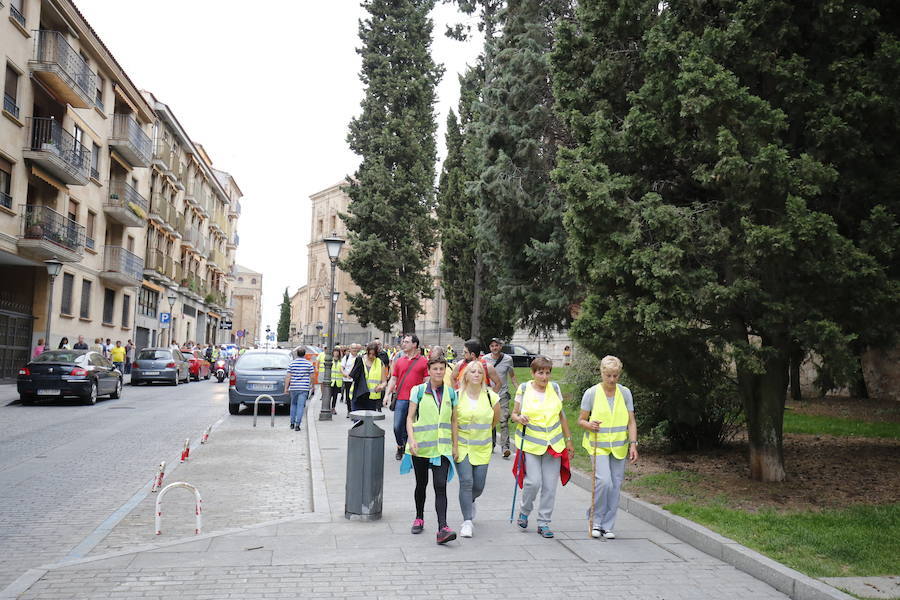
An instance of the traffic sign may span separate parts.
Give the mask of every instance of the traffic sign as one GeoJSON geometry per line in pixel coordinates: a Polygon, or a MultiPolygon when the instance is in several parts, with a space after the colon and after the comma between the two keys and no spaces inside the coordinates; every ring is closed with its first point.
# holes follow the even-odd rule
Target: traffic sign
{"type": "Polygon", "coordinates": [[[244,335],[244,331],[242,330],[240,330],[236,332],[236,336],[239,337],[243,337],[244,335]]]}
{"type": "Polygon", "coordinates": [[[169,312],[162,312],[160,313],[159,314],[159,321],[161,325],[166,325],[170,324],[171,320],[171,313],[169,312]]]}
{"type": "Polygon", "coordinates": [[[233,324],[231,320],[221,320],[219,323],[219,329],[224,330],[231,330],[233,324]]]}

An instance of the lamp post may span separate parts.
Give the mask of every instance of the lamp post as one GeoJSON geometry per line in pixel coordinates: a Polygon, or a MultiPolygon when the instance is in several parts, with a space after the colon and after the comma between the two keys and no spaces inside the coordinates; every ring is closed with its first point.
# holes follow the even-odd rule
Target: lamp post
{"type": "Polygon", "coordinates": [[[177,299],[177,292],[174,288],[170,288],[167,295],[167,299],[169,304],[170,311],[168,345],[171,346],[173,339],[174,319],[173,321],[174,306],[177,299]]]}
{"type": "Polygon", "coordinates": [[[319,421],[332,420],[331,405],[331,378],[332,356],[334,344],[335,306],[338,293],[335,290],[335,279],[337,263],[344,241],[335,233],[328,237],[323,239],[331,264],[331,303],[329,309],[328,337],[331,343],[331,348],[325,353],[324,374],[324,379],[322,383],[321,406],[319,421]]]}
{"type": "Polygon", "coordinates": [[[435,289],[436,299],[436,317],[435,322],[437,330],[437,345],[441,346],[441,297],[442,288],[438,285],[435,289]]]}
{"type": "Polygon", "coordinates": [[[322,344],[321,343],[323,325],[321,321],[318,321],[315,327],[317,330],[317,334],[315,342],[316,345],[322,344]]]}
{"type": "Polygon", "coordinates": [[[343,325],[344,321],[342,312],[337,312],[336,314],[339,326],[339,330],[338,337],[340,341],[340,345],[344,345],[343,334],[343,325]]]}
{"type": "Polygon", "coordinates": [[[50,339],[52,312],[52,304],[55,279],[61,271],[63,264],[55,258],[44,261],[49,277],[48,299],[47,320],[46,325],[45,342],[44,349],[50,348],[50,339]]]}

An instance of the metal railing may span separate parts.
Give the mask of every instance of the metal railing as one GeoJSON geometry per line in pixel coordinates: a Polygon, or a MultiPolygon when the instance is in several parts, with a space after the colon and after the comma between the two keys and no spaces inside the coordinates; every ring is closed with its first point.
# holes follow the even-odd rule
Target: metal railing
{"type": "Polygon", "coordinates": [[[46,206],[40,205],[22,205],[23,221],[23,238],[45,240],[59,245],[67,249],[82,254],[85,242],[86,234],[83,226],[46,206]]]}
{"type": "Polygon", "coordinates": [[[24,15],[17,9],[15,5],[10,4],[10,15],[18,24],[24,28],[26,25],[26,21],[24,15]]]}
{"type": "Polygon", "coordinates": [[[53,153],[65,162],[74,173],[88,177],[91,161],[91,151],[75,139],[73,135],[65,131],[54,117],[30,117],[31,127],[30,150],[53,153]]]}
{"type": "Polygon", "coordinates": [[[171,170],[172,149],[170,144],[167,140],[159,139],[156,143],[153,154],[153,159],[161,162],[164,166],[166,170],[171,170]]]}
{"type": "Polygon", "coordinates": [[[35,35],[35,61],[40,63],[57,65],[70,86],[79,90],[83,95],[85,99],[93,103],[96,89],[95,82],[95,75],[81,56],[70,46],[61,32],[49,30],[36,30],[35,35]]]}
{"type": "Polygon", "coordinates": [[[181,282],[183,275],[183,268],[181,262],[174,262],[174,268],[173,275],[175,276],[171,278],[177,282],[181,282]]]}
{"type": "Polygon", "coordinates": [[[4,192],[0,192],[0,205],[8,209],[11,209],[12,201],[12,196],[4,192]]]}
{"type": "Polygon", "coordinates": [[[100,175],[99,171],[94,167],[90,167],[90,176],[94,179],[99,181],[100,175]]]}
{"type": "Polygon", "coordinates": [[[160,192],[154,192],[151,197],[150,212],[156,214],[165,222],[171,225],[175,225],[174,214],[174,208],[169,201],[169,199],[160,192]]]}
{"type": "Polygon", "coordinates": [[[149,204],[146,199],[137,192],[133,187],[123,180],[113,180],[110,184],[110,191],[106,205],[127,208],[138,217],[146,219],[149,208],[149,204]]]}
{"type": "Polygon", "coordinates": [[[112,140],[121,140],[129,144],[142,163],[148,163],[151,159],[153,147],[152,140],[141,128],[139,123],[129,114],[115,114],[114,116],[112,140]]]}
{"type": "Polygon", "coordinates": [[[143,276],[144,261],[137,255],[119,246],[104,246],[104,271],[121,273],[137,281],[141,281],[143,276]]]}
{"type": "Polygon", "coordinates": [[[16,99],[4,92],[3,109],[8,112],[16,118],[19,118],[20,111],[19,107],[16,103],[16,99]]]}
{"type": "Polygon", "coordinates": [[[86,237],[85,240],[85,247],[89,249],[94,250],[95,248],[95,241],[94,239],[90,237],[86,237]]]}

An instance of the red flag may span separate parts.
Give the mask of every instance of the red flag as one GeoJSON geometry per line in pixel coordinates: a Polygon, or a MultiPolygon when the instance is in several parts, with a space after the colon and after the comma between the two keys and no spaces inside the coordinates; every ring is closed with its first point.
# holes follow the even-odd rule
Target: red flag
{"type": "MultiPolygon", "coordinates": [[[[569,454],[565,449],[559,453],[548,447],[547,450],[551,455],[561,458],[560,469],[560,480],[563,486],[567,484],[571,478],[571,470],[569,454]]],[[[526,473],[525,459],[524,452],[517,449],[513,465],[512,472],[516,478],[517,484],[521,490],[524,485],[524,480],[526,473]]]]}

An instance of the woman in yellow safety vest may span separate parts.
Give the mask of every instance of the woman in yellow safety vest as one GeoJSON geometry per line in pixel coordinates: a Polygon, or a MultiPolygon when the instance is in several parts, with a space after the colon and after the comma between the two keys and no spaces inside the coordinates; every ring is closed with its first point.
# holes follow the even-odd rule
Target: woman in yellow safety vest
{"type": "Polygon", "coordinates": [[[579,424],[584,430],[582,445],[591,457],[594,476],[593,504],[588,511],[592,537],[611,539],[616,537],[613,531],[619,503],[621,485],[624,479],[626,457],[633,463],[638,460],[637,433],[632,394],[628,388],[617,383],[622,369],[622,361],[614,356],[606,356],[600,361],[602,382],[586,390],[582,398],[579,424]]]}
{"type": "MultiPolygon", "coordinates": [[[[336,414],[336,404],[341,394],[341,389],[343,385],[343,375],[341,367],[342,351],[336,346],[332,351],[332,358],[330,383],[331,401],[331,411],[333,415],[336,414]]],[[[322,367],[324,373],[324,359],[322,367]]]]}
{"type": "Polygon", "coordinates": [[[562,395],[558,384],[550,381],[553,361],[540,355],[531,362],[533,379],[520,385],[516,395],[512,420],[520,425],[516,430],[516,442],[518,446],[514,470],[518,479],[524,466],[525,471],[522,497],[517,524],[524,529],[528,527],[528,519],[539,490],[541,494],[537,520],[537,533],[543,537],[551,539],[554,535],[549,526],[551,521],[558,481],[562,478],[567,482],[569,473],[568,462],[574,449],[567,419],[562,406],[562,395]]]}
{"type": "Polygon", "coordinates": [[[438,521],[437,544],[444,544],[456,538],[456,533],[447,526],[447,483],[452,477],[452,430],[456,425],[456,412],[457,396],[455,390],[444,384],[446,361],[442,358],[428,360],[429,379],[424,383],[413,387],[410,393],[410,407],[406,422],[408,440],[405,454],[401,463],[401,473],[406,473],[411,469],[415,470],[416,486],[414,495],[416,515],[411,528],[413,534],[421,533],[424,528],[424,508],[429,471],[432,473],[435,496],[435,507],[438,521]]]}
{"type": "Polygon", "coordinates": [[[376,407],[381,405],[382,394],[387,385],[389,371],[378,355],[380,348],[377,342],[373,341],[367,345],[365,355],[358,355],[349,375],[353,381],[350,392],[352,410],[376,410],[376,407]]]}
{"type": "MultiPolygon", "coordinates": [[[[442,359],[446,360],[446,356],[442,347],[434,346],[430,351],[428,355],[429,360],[434,359],[442,359]]],[[[448,365],[445,371],[444,380],[444,384],[452,387],[452,382],[451,369],[449,366],[449,360],[448,365]]]]}
{"type": "Polygon", "coordinates": [[[500,419],[499,396],[485,385],[485,374],[483,365],[477,361],[470,364],[466,370],[458,395],[458,399],[456,411],[457,417],[453,432],[453,453],[460,479],[459,499],[461,511],[464,519],[460,530],[460,537],[472,537],[475,514],[474,502],[483,492],[492,451],[492,429],[500,419]]]}

